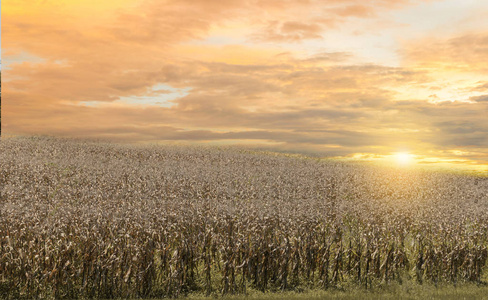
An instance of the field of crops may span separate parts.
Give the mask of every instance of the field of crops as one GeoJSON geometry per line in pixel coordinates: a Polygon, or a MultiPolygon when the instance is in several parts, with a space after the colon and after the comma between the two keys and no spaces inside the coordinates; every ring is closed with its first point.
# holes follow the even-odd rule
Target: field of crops
{"type": "Polygon", "coordinates": [[[287,290],[346,288],[353,286],[369,288],[407,280],[422,283],[458,284],[485,281],[488,239],[488,178],[452,174],[369,166],[235,149],[165,146],[135,146],[72,141],[50,138],[8,138],[0,141],[0,299],[60,298],[173,297],[197,293],[204,295],[243,294],[251,290],[274,292],[287,290]]]}

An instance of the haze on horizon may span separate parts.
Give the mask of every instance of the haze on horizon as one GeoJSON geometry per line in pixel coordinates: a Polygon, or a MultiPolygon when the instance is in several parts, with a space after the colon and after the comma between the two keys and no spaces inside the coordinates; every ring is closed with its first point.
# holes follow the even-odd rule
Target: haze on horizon
{"type": "Polygon", "coordinates": [[[48,0],[17,0],[2,3],[2,55],[3,81],[2,132],[8,135],[47,135],[97,138],[135,142],[181,142],[215,144],[246,144],[284,151],[313,152],[333,157],[377,160],[398,157],[403,161],[413,159],[420,164],[445,163],[468,166],[488,173],[488,2],[472,0],[295,0],[144,0],[82,0],[70,1],[48,0]]]}

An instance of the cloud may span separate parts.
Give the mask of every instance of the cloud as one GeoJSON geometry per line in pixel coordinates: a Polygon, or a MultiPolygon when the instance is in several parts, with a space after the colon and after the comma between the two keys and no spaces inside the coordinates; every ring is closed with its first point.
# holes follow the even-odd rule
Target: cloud
{"type": "Polygon", "coordinates": [[[462,35],[456,37],[444,39],[432,37],[422,40],[413,42],[408,45],[405,51],[405,55],[408,62],[417,65],[424,67],[473,72],[488,72],[488,32],[475,33],[462,35]]]}
{"type": "Polygon", "coordinates": [[[485,102],[485,103],[488,102],[488,95],[483,95],[479,96],[474,96],[469,99],[473,101],[474,101],[478,103],[485,102]]]}
{"type": "Polygon", "coordinates": [[[488,91],[488,82],[483,83],[478,82],[478,85],[477,85],[470,90],[472,91],[479,92],[483,92],[488,91]]]}
{"type": "Polygon", "coordinates": [[[232,1],[202,0],[146,1],[105,2],[95,18],[85,13],[90,4],[53,1],[24,2],[25,12],[13,4],[4,9],[4,22],[9,25],[3,31],[5,60],[13,59],[4,73],[5,80],[2,119],[5,132],[103,138],[132,141],[230,141],[272,145],[285,150],[314,151],[336,156],[357,153],[388,153],[406,145],[413,145],[420,150],[477,149],[471,159],[482,161],[485,153],[487,126],[486,80],[478,77],[476,84],[462,86],[473,103],[431,103],[428,98],[405,92],[423,87],[441,96],[448,83],[440,84],[426,67],[486,72],[485,34],[466,35],[453,39],[417,42],[407,45],[405,64],[396,66],[359,62],[354,47],[349,45],[341,50],[322,47],[322,34],[354,19],[381,18],[383,12],[412,5],[418,1],[372,1],[367,4],[360,0],[300,1],[262,1],[258,0],[232,1]],[[137,99],[161,97],[161,102],[171,101],[171,106],[137,105],[137,99]],[[225,32],[234,25],[239,36],[227,44],[225,32]],[[320,44],[312,51],[306,51],[299,45],[306,42],[320,44]],[[36,57],[36,61],[21,63],[13,57],[36,57]],[[205,38],[215,35],[225,41],[220,45],[205,38]],[[184,90],[181,96],[171,90],[184,90]],[[134,100],[129,103],[120,100],[128,98],[134,100]]]}
{"type": "Polygon", "coordinates": [[[344,62],[348,60],[354,56],[350,53],[346,52],[321,52],[323,53],[318,53],[308,58],[302,60],[301,62],[304,63],[318,63],[327,62],[327,63],[334,62],[332,63],[344,62]]]}
{"type": "MultiPolygon", "coordinates": [[[[263,10],[268,14],[267,18],[259,20],[264,25],[249,36],[252,40],[260,42],[272,42],[297,43],[307,40],[322,39],[321,33],[349,22],[350,18],[369,18],[376,17],[382,12],[399,8],[421,2],[428,2],[432,0],[418,1],[400,0],[386,1],[380,0],[370,1],[365,6],[364,1],[354,0],[344,0],[340,1],[334,0],[325,1],[315,0],[309,0],[305,1],[258,1],[263,5],[263,10]]],[[[262,16],[258,12],[256,16],[262,16]]]]}
{"type": "Polygon", "coordinates": [[[321,26],[315,23],[306,23],[294,21],[281,22],[277,21],[271,21],[265,28],[258,33],[254,34],[252,38],[257,41],[280,42],[297,42],[308,39],[321,39],[322,37],[320,34],[322,30],[321,26]]]}
{"type": "Polygon", "coordinates": [[[440,128],[451,135],[459,135],[455,145],[462,145],[464,135],[466,146],[472,146],[474,136],[452,130],[436,121],[471,117],[482,120],[482,112],[468,104],[437,105],[423,101],[394,101],[395,92],[387,89],[387,85],[409,84],[423,78],[425,73],[412,70],[374,65],[337,65],[321,66],[315,55],[307,59],[288,57],[285,64],[282,57],[261,65],[243,65],[198,61],[176,61],[153,68],[149,67],[146,72],[136,71],[117,73],[107,77],[107,73],[98,74],[89,68],[80,67],[74,72],[68,72],[70,67],[45,64],[41,66],[11,69],[11,73],[42,79],[38,81],[14,80],[4,92],[11,100],[6,105],[8,113],[5,118],[6,129],[19,132],[51,133],[122,138],[133,140],[259,140],[290,145],[307,145],[315,149],[319,145],[334,144],[344,148],[344,154],[356,149],[377,145],[385,147],[403,141],[445,145],[449,140],[435,140],[435,130],[440,128]],[[122,96],[152,94],[147,88],[158,82],[164,82],[172,86],[192,88],[188,95],[173,100],[175,106],[145,108],[134,105],[117,104],[115,100],[122,96]],[[113,103],[90,107],[79,107],[76,102],[90,100],[113,103]],[[424,130],[414,135],[404,129],[409,127],[414,133],[419,127],[424,130]],[[403,133],[389,130],[396,128],[403,129],[403,133]],[[43,111],[42,118],[36,117],[43,111]],[[39,102],[39,96],[46,97],[39,102]]]}
{"type": "Polygon", "coordinates": [[[375,7],[359,4],[351,4],[353,5],[344,6],[330,9],[330,12],[341,17],[360,17],[364,18],[368,17],[372,17],[376,15],[375,7]]]}

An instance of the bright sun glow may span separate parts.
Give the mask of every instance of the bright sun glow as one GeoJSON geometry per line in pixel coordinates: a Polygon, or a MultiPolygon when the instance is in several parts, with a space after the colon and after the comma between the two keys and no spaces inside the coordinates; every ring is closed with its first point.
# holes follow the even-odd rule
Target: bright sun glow
{"type": "Polygon", "coordinates": [[[395,158],[398,163],[402,165],[407,165],[412,163],[414,158],[415,157],[411,154],[407,152],[400,152],[395,154],[395,158]]]}

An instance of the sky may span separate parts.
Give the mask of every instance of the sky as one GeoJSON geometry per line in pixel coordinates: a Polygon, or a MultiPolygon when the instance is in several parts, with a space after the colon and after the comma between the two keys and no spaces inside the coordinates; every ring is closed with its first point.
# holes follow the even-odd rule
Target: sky
{"type": "Polygon", "coordinates": [[[8,135],[48,135],[116,140],[124,142],[230,144],[249,145],[272,150],[316,154],[344,159],[383,160],[407,153],[416,163],[426,165],[445,163],[472,167],[488,172],[488,2],[475,0],[141,0],[13,0],[2,3],[2,63],[3,81],[2,132],[8,135]]]}

